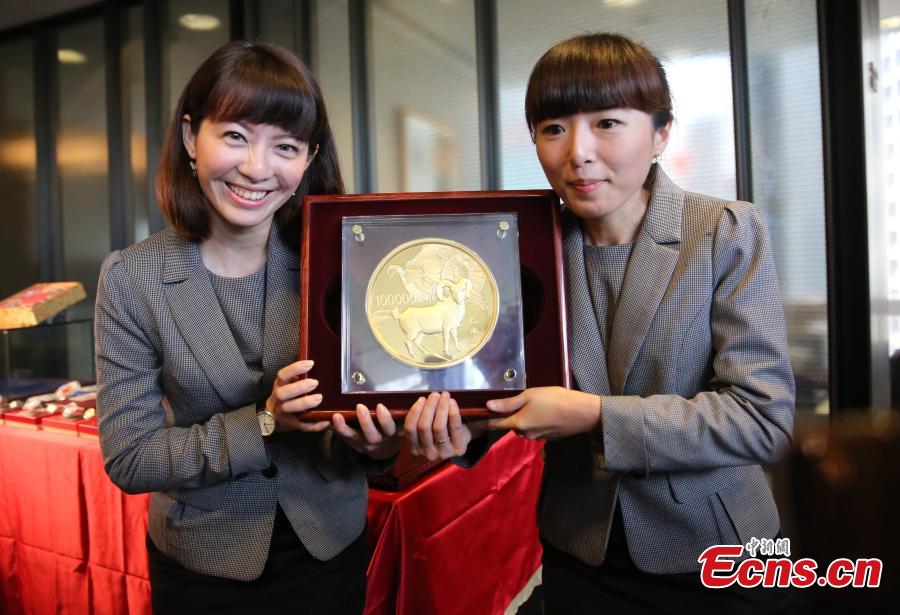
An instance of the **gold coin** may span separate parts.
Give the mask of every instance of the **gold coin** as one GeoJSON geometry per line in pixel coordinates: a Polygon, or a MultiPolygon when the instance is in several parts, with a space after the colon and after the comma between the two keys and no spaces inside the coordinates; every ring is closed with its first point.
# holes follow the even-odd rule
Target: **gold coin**
{"type": "Polygon", "coordinates": [[[445,368],[459,363],[476,354],[492,336],[498,318],[499,296],[496,282],[490,270],[476,253],[460,243],[440,238],[421,238],[399,245],[383,258],[370,277],[365,297],[368,322],[376,339],[389,355],[406,364],[425,369],[445,368]]]}

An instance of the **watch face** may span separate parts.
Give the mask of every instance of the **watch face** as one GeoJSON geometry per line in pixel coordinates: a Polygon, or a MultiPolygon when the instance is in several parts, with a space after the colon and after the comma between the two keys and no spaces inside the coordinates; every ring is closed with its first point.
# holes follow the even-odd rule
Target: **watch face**
{"type": "Polygon", "coordinates": [[[258,419],[261,432],[263,436],[268,436],[275,432],[276,422],[274,416],[268,412],[260,412],[258,415],[258,419]]]}

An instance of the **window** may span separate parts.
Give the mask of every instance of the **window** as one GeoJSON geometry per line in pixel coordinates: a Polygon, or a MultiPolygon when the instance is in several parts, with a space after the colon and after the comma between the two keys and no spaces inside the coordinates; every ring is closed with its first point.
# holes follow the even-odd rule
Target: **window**
{"type": "Polygon", "coordinates": [[[2,208],[3,222],[0,226],[0,244],[3,250],[2,261],[7,264],[0,268],[0,300],[40,280],[36,197],[36,156],[32,43],[30,38],[0,44],[0,107],[3,111],[0,115],[0,191],[4,195],[2,208]]]}
{"type": "Polygon", "coordinates": [[[100,263],[110,251],[110,235],[106,90],[106,71],[103,40],[103,19],[95,18],[61,28],[58,33],[59,67],[59,127],[56,156],[59,173],[62,228],[63,274],[65,279],[84,283],[88,299],[73,307],[73,316],[88,318],[92,316],[100,263]]]}
{"type": "Polygon", "coordinates": [[[354,177],[354,129],[352,120],[349,36],[347,2],[335,0],[317,0],[316,5],[316,15],[314,27],[318,32],[327,32],[329,36],[319,36],[315,38],[317,45],[314,51],[314,62],[313,69],[321,86],[329,114],[329,118],[337,144],[345,186],[348,192],[356,191],[354,177]]]}
{"type": "Polygon", "coordinates": [[[773,3],[766,0],[751,0],[746,3],[746,11],[753,183],[753,198],[768,218],[788,328],[788,334],[797,386],[797,410],[827,411],[828,380],[827,305],[827,285],[822,137],[816,4],[813,0],[773,3]]]}
{"type": "Polygon", "coordinates": [[[152,187],[148,185],[146,117],[146,91],[144,68],[143,9],[140,4],[127,9],[127,26],[122,34],[122,49],[121,54],[123,122],[122,132],[126,141],[127,166],[125,170],[125,202],[127,232],[134,241],[139,241],[149,236],[150,228],[148,206],[148,195],[152,187]]]}
{"type": "Polygon", "coordinates": [[[179,95],[190,77],[210,54],[229,40],[229,3],[225,0],[182,0],[166,2],[168,15],[163,46],[163,78],[167,93],[163,110],[166,125],[171,119],[171,113],[175,108],[179,95]],[[201,22],[191,16],[199,16],[203,18],[201,22]]]}
{"type": "Polygon", "coordinates": [[[479,189],[481,185],[476,54],[473,0],[460,0],[453,2],[422,2],[418,0],[376,0],[371,3],[371,64],[372,122],[374,138],[376,187],[379,192],[467,190],[479,189]]]}

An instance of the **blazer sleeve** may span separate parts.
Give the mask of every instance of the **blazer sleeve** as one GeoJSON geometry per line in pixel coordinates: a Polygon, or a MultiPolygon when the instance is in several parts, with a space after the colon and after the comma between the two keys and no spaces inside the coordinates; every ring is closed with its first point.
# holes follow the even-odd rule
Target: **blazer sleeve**
{"type": "Polygon", "coordinates": [[[729,466],[774,464],[790,446],[794,415],[794,380],[789,358],[782,303],[766,225],[760,210],[748,203],[738,202],[727,205],[714,233],[712,264],[715,275],[710,301],[712,372],[707,389],[689,399],[671,394],[603,397],[603,436],[606,468],[641,475],[658,471],[698,470],[729,466]]]}
{"type": "Polygon", "coordinates": [[[147,328],[154,325],[148,310],[140,307],[123,260],[118,252],[114,252],[102,264],[95,308],[95,342],[98,388],[98,413],[100,442],[107,472],[114,483],[127,493],[136,493],[200,487],[232,479],[244,473],[262,470],[270,465],[253,405],[215,414],[205,422],[187,427],[167,426],[161,375],[161,359],[148,338],[147,328]]]}

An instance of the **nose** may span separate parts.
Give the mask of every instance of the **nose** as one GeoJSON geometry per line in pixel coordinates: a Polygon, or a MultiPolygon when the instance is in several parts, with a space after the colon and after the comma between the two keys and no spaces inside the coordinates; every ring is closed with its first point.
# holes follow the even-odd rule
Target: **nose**
{"type": "Polygon", "coordinates": [[[252,144],[246,150],[246,154],[242,162],[238,168],[239,172],[254,183],[262,181],[271,176],[271,168],[268,149],[262,145],[252,144]]]}
{"type": "Polygon", "coordinates": [[[571,163],[575,166],[582,166],[595,161],[596,157],[595,140],[590,126],[585,125],[580,122],[576,122],[570,127],[569,134],[570,138],[569,145],[569,156],[571,163]]]}

